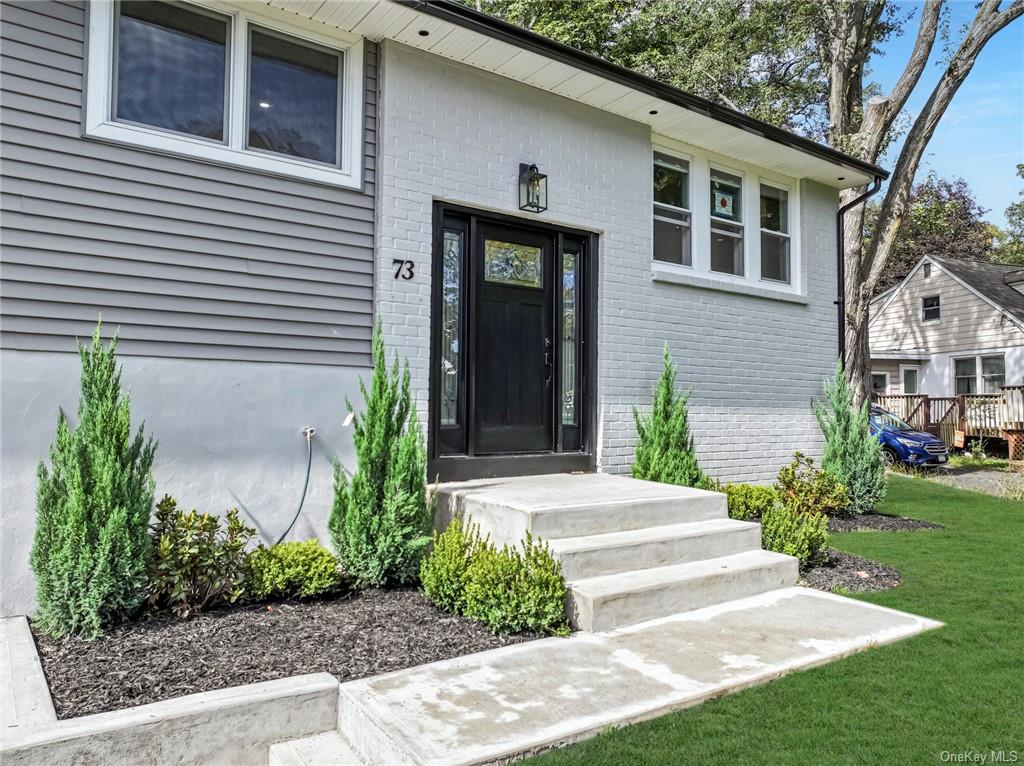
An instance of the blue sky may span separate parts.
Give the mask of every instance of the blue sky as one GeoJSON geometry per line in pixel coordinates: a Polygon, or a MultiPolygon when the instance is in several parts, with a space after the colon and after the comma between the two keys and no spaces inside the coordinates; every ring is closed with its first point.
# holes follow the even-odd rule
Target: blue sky
{"type": "MultiPolygon", "coordinates": [[[[940,122],[923,159],[918,178],[924,178],[931,169],[943,178],[964,177],[982,206],[988,209],[987,219],[1001,226],[1005,225],[1004,208],[1017,199],[1022,182],[1016,176],[1015,165],[1024,161],[1024,18],[1020,18],[998,33],[986,46],[940,122]]],[[[870,60],[870,79],[876,81],[888,92],[904,68],[917,31],[919,2],[901,2],[903,13],[913,11],[914,15],[905,25],[903,35],[886,43],[881,54],[870,60]]],[[[943,56],[941,42],[937,40],[931,61],[906,107],[912,119],[916,117],[943,70],[935,62],[943,56]]],[[[951,39],[957,42],[962,38],[962,27],[975,15],[975,2],[971,0],[949,2],[951,39]]],[[[897,154],[891,150],[880,164],[891,170],[897,154]]]]}

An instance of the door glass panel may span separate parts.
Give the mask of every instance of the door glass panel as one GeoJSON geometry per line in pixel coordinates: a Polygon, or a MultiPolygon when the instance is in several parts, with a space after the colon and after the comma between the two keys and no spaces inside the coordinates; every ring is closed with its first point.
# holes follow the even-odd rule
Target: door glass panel
{"type": "Polygon", "coordinates": [[[577,342],[577,307],[578,257],[576,253],[567,252],[563,254],[562,307],[562,334],[561,419],[562,425],[574,425],[576,421],[577,342]]]}
{"type": "Polygon", "coordinates": [[[460,341],[460,312],[462,245],[462,236],[460,232],[445,230],[443,236],[442,255],[441,378],[441,409],[440,422],[442,426],[458,426],[458,416],[460,341]]]}
{"type": "Polygon", "coordinates": [[[504,284],[522,287],[543,288],[542,249],[538,247],[494,240],[484,240],[484,277],[487,282],[504,284]]]}

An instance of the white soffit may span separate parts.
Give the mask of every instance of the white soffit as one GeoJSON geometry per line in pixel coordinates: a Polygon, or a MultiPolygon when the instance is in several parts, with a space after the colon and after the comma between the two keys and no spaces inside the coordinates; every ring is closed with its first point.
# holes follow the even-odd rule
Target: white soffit
{"type": "Polygon", "coordinates": [[[873,179],[865,171],[823,158],[664,100],[593,73],[547,57],[388,0],[262,0],[268,6],[374,40],[393,39],[405,45],[525,83],[649,126],[656,133],[795,178],[807,178],[838,189],[864,185],[873,179]]]}

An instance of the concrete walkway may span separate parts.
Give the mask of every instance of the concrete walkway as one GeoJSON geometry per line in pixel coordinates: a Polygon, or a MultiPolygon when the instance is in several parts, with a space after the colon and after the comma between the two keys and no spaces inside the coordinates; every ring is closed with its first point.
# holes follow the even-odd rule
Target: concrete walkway
{"type": "Polygon", "coordinates": [[[318,739],[315,760],[293,758],[301,744],[287,744],[289,760],[270,758],[273,763],[352,763],[353,749],[365,764],[465,765],[487,762],[593,736],[607,726],[619,726],[662,714],[773,679],[793,670],[815,666],[876,645],[893,642],[940,626],[938,622],[810,589],[791,587],[605,633],[579,633],[567,639],[546,639],[342,684],[339,711],[340,736],[318,739]]]}

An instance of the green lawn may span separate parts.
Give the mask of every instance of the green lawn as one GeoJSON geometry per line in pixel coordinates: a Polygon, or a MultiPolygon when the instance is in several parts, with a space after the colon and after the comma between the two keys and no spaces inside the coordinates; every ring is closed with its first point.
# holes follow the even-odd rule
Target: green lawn
{"type": "Polygon", "coordinates": [[[942,752],[1016,750],[1018,763],[1024,763],[1024,504],[901,477],[891,477],[883,512],[941,522],[946,530],[905,533],[860,532],[833,536],[833,547],[889,563],[902,571],[903,585],[888,592],[856,596],[870,602],[945,621],[946,627],[902,642],[870,651],[661,718],[608,733],[578,745],[551,752],[529,761],[538,766],[665,764],[813,764],[943,764],[942,752]]]}

